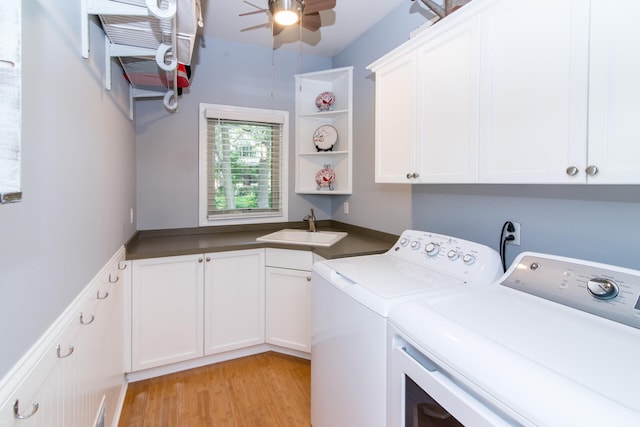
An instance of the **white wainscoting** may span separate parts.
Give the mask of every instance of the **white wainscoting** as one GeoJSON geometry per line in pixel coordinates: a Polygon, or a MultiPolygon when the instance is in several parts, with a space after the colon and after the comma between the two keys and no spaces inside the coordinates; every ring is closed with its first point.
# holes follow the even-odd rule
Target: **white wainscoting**
{"type": "Polygon", "coordinates": [[[116,253],[38,341],[0,382],[0,427],[62,426],[69,427],[117,426],[126,390],[124,357],[125,353],[124,304],[124,294],[129,285],[130,277],[130,265],[125,260],[125,250],[122,246],[116,253]],[[19,419],[13,409],[17,402],[19,415],[27,418],[19,419]]]}

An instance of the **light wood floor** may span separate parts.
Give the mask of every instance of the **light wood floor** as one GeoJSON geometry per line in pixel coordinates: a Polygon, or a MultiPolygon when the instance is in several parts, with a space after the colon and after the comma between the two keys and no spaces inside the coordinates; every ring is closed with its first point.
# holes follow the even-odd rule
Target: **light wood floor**
{"type": "Polygon", "coordinates": [[[151,427],[178,426],[182,427],[221,426],[284,426],[299,427],[310,426],[310,361],[273,352],[269,352],[129,384],[119,427],[151,427]]]}

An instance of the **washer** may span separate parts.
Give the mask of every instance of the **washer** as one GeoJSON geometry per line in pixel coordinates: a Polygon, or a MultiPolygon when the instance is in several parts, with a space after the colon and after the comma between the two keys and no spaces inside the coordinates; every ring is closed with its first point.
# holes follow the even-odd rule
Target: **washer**
{"type": "Polygon", "coordinates": [[[448,236],[422,231],[406,230],[390,250],[383,254],[330,260],[314,264],[312,272],[312,337],[311,360],[311,417],[313,427],[374,427],[387,425],[387,317],[392,307],[429,293],[437,293],[448,288],[491,283],[501,274],[500,256],[492,249],[480,244],[448,236]]]}
{"type": "Polygon", "coordinates": [[[420,425],[420,418],[428,416],[427,412],[445,414],[451,425],[640,426],[640,368],[640,271],[576,259],[526,252],[518,256],[508,271],[498,281],[480,288],[450,289],[430,298],[420,298],[399,306],[390,313],[390,426],[420,425]]]}

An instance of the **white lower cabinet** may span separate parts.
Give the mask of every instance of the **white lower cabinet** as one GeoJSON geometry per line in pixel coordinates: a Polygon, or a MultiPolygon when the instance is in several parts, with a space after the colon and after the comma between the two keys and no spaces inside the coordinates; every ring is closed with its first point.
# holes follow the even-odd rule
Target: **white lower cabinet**
{"type": "Polygon", "coordinates": [[[133,261],[132,282],[132,342],[131,346],[133,371],[155,367],[203,356],[203,335],[204,255],[187,255],[181,256],[145,259],[133,261]]]}
{"type": "Polygon", "coordinates": [[[205,325],[204,354],[209,355],[260,344],[264,343],[264,333],[265,327],[264,314],[265,298],[264,249],[223,252],[206,255],[205,274],[205,313],[204,317],[205,325]]]}
{"type": "Polygon", "coordinates": [[[311,268],[313,263],[323,259],[309,251],[302,251],[267,248],[266,253],[266,342],[278,346],[307,353],[311,352],[311,268]]]}
{"type": "Polygon", "coordinates": [[[267,319],[266,342],[272,344],[291,349],[309,353],[311,338],[310,312],[311,296],[311,271],[272,267],[266,267],[266,284],[267,294],[266,305],[267,319]]]}
{"type": "Polygon", "coordinates": [[[131,335],[132,372],[166,365],[264,343],[264,249],[257,249],[146,259],[133,261],[131,335]]]}
{"type": "Polygon", "coordinates": [[[256,249],[136,260],[132,261],[131,310],[131,371],[134,372],[229,352],[222,356],[234,355],[234,351],[252,347],[263,352],[265,343],[282,348],[310,354],[311,333],[310,316],[311,265],[322,258],[306,250],[256,249]]]}

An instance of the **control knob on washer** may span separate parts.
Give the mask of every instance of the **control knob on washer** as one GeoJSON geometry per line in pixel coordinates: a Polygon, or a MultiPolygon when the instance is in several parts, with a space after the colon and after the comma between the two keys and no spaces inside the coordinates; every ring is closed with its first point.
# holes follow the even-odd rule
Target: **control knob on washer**
{"type": "Polygon", "coordinates": [[[614,281],[604,278],[591,278],[587,283],[587,287],[588,291],[591,295],[597,299],[604,300],[611,299],[617,296],[619,291],[618,286],[614,281]]]}
{"type": "Polygon", "coordinates": [[[429,257],[433,257],[437,255],[438,254],[440,249],[440,245],[436,243],[432,242],[429,242],[425,247],[425,252],[429,257]]]}
{"type": "Polygon", "coordinates": [[[476,261],[476,257],[472,254],[465,254],[463,257],[463,262],[467,265],[471,265],[476,261]]]}
{"type": "Polygon", "coordinates": [[[450,250],[447,254],[447,256],[451,261],[455,261],[460,257],[460,253],[458,251],[454,250],[450,250]]]}
{"type": "Polygon", "coordinates": [[[421,245],[419,241],[412,241],[410,247],[415,250],[417,250],[419,249],[421,245]]]}

